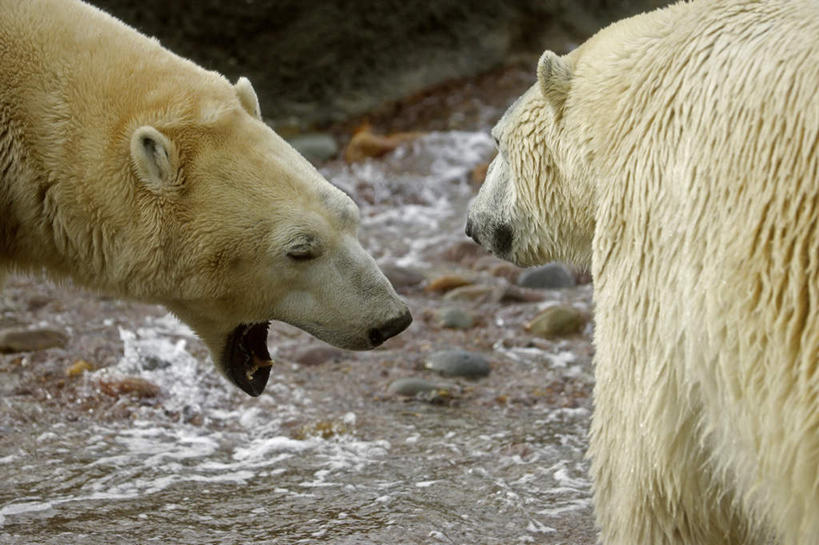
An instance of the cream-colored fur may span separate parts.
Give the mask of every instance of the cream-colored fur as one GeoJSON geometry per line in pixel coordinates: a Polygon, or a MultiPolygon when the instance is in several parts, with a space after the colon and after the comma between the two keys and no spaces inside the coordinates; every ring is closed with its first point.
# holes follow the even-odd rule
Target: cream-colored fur
{"type": "Polygon", "coordinates": [[[694,1],[625,20],[605,29],[566,57],[545,53],[539,68],[540,79],[495,128],[501,152],[470,212],[469,232],[485,245],[517,263],[530,264],[556,258],[591,265],[595,283],[596,319],[596,385],[590,449],[595,505],[603,543],[610,545],[696,545],[766,543],[769,538],[784,545],[819,544],[819,99],[819,4],[806,0],[739,1],[694,1]],[[512,228],[498,239],[498,226],[512,228]]]}
{"type": "Polygon", "coordinates": [[[238,325],[275,319],[289,322],[341,347],[366,348],[373,346],[372,329],[408,314],[405,306],[357,240],[358,211],[354,203],[261,121],[258,101],[249,81],[242,77],[234,87],[220,75],[198,67],[95,8],[73,0],[0,0],[0,274],[5,270],[38,271],[44,268],[55,278],[69,277],[78,284],[115,295],[164,304],[188,323],[205,339],[218,363],[227,334],[238,325]]]}

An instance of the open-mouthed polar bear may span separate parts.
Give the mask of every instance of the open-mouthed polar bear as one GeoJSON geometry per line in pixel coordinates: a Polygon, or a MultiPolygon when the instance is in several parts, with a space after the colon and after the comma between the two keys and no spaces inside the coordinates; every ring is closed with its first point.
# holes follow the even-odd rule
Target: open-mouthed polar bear
{"type": "Polygon", "coordinates": [[[246,78],[232,86],[224,77],[177,56],[104,12],[75,0],[0,0],[0,270],[47,271],[53,278],[70,277],[74,282],[112,295],[163,304],[183,320],[206,342],[219,369],[249,395],[260,395],[269,377],[268,324],[272,319],[290,323],[334,345],[351,349],[370,349],[406,328],[412,320],[407,307],[357,240],[358,208],[262,121],[256,95],[246,78]]]}

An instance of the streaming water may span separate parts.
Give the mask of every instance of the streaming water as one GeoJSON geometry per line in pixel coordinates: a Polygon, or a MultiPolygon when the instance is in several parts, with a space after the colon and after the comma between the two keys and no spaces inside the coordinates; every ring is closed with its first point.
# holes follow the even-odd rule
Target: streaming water
{"type": "MultiPolygon", "coordinates": [[[[118,330],[123,352],[118,364],[82,376],[80,390],[92,397],[101,380],[134,375],[161,386],[161,402],[123,397],[116,404],[129,404],[129,418],[108,418],[92,407],[82,416],[65,417],[54,404],[45,405],[23,395],[0,397],[0,544],[41,544],[248,543],[271,544],[320,543],[356,544],[419,543],[488,544],[535,543],[594,543],[589,484],[584,453],[590,406],[587,396],[572,404],[514,402],[516,392],[569,383],[588,393],[592,382],[589,356],[567,341],[523,346],[515,341],[516,332],[501,333],[492,347],[496,371],[482,383],[458,383],[464,402],[439,404],[383,397],[383,384],[371,386],[423,347],[405,343],[352,357],[350,365],[372,370],[372,379],[358,379],[344,364],[308,368],[286,362],[274,368],[267,391],[260,398],[249,399],[218,376],[191,332],[171,317],[156,313],[128,323],[99,316],[75,328],[118,330]]],[[[467,179],[471,168],[490,157],[493,143],[485,133],[431,133],[383,160],[325,167],[324,175],[355,197],[362,208],[362,238],[380,262],[428,269],[437,267],[433,257],[446,245],[461,240],[465,210],[473,191],[467,179]]],[[[307,337],[283,326],[270,332],[273,357],[308,341],[307,337]]],[[[589,308],[590,289],[579,288],[553,297],[589,308]]],[[[499,330],[519,312],[510,307],[487,319],[499,330]]]]}

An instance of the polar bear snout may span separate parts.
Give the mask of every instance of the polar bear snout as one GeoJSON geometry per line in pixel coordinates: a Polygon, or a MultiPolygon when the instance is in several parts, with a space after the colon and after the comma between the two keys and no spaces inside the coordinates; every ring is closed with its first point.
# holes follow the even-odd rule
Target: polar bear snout
{"type": "Polygon", "coordinates": [[[412,317],[408,308],[404,308],[406,309],[398,316],[389,320],[380,326],[370,329],[367,335],[373,348],[380,345],[385,341],[390,338],[397,335],[406,329],[412,322],[412,317]]]}
{"type": "Polygon", "coordinates": [[[511,226],[507,223],[489,218],[482,217],[482,215],[470,212],[469,216],[466,223],[465,231],[466,235],[490,252],[503,259],[510,259],[514,243],[514,232],[511,226]]]}

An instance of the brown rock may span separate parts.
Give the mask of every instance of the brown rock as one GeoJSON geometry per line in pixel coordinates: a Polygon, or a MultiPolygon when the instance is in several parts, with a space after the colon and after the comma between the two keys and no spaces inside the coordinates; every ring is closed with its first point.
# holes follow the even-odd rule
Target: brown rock
{"type": "Polygon", "coordinates": [[[522,269],[510,263],[501,262],[493,266],[489,269],[490,274],[497,277],[504,278],[513,283],[516,283],[522,271],[522,269]]]}
{"type": "Polygon", "coordinates": [[[44,350],[50,348],[62,348],[68,343],[68,336],[62,331],[48,328],[28,329],[24,329],[14,328],[0,331],[0,353],[7,353],[28,352],[44,350]]]}
{"type": "Polygon", "coordinates": [[[504,291],[502,287],[485,285],[469,285],[456,288],[448,292],[444,297],[445,300],[477,303],[498,302],[502,297],[504,291]]]}
{"type": "Polygon", "coordinates": [[[437,277],[429,282],[429,284],[425,287],[425,291],[432,292],[444,293],[459,287],[470,285],[474,282],[460,275],[449,274],[437,277]]]}
{"type": "Polygon", "coordinates": [[[339,361],[345,358],[345,353],[343,350],[328,346],[313,346],[301,350],[297,352],[292,356],[292,360],[305,366],[315,366],[332,361],[339,361]]]}
{"type": "Polygon", "coordinates": [[[151,382],[141,378],[135,377],[127,377],[122,379],[104,379],[99,381],[100,390],[107,395],[114,397],[120,397],[125,395],[129,395],[138,399],[157,397],[161,390],[159,386],[151,382]]]}
{"type": "Polygon", "coordinates": [[[66,375],[70,377],[78,376],[82,374],[93,370],[93,366],[88,362],[84,360],[77,360],[70,366],[66,370],[66,375]]]}
{"type": "Polygon", "coordinates": [[[540,291],[511,285],[506,287],[501,298],[501,302],[514,303],[522,303],[541,302],[546,300],[546,295],[540,291]]]}
{"type": "Polygon", "coordinates": [[[461,264],[467,267],[471,267],[480,259],[488,256],[487,251],[477,244],[469,240],[463,240],[452,245],[441,252],[438,257],[447,261],[461,264]]]}
{"type": "Polygon", "coordinates": [[[389,135],[379,135],[371,132],[370,127],[366,126],[355,133],[344,152],[344,158],[347,163],[352,163],[361,161],[367,158],[373,158],[380,157],[392,151],[400,145],[417,139],[423,133],[413,132],[406,132],[396,133],[389,135]]]}
{"type": "Polygon", "coordinates": [[[533,334],[546,338],[576,334],[581,332],[585,326],[588,320],[587,316],[581,311],[569,305],[557,305],[548,308],[543,311],[525,326],[526,330],[533,334]]]}

